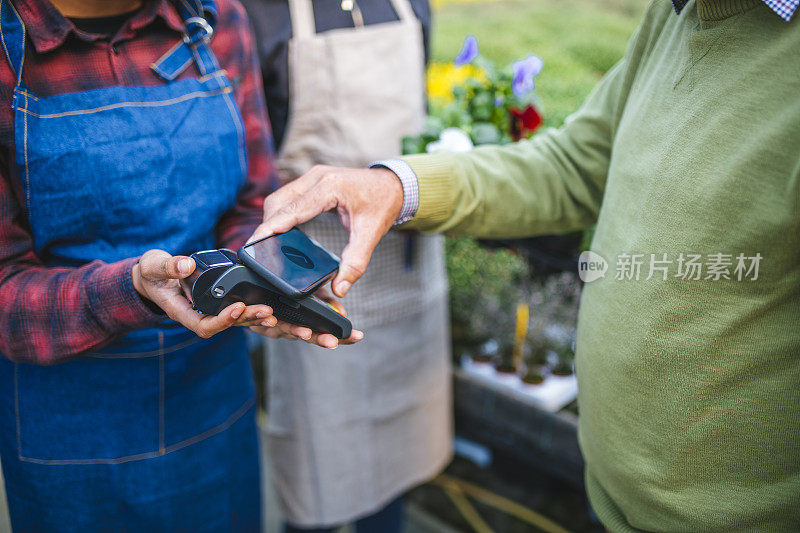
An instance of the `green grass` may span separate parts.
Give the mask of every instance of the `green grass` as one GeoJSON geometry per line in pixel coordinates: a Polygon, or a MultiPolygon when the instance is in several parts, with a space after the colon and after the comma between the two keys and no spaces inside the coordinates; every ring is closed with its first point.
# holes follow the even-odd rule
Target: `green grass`
{"type": "Polygon", "coordinates": [[[621,58],[646,4],[645,0],[611,0],[604,2],[593,0],[500,0],[477,2],[457,2],[445,0],[439,2],[434,12],[432,54],[435,61],[450,61],[457,53],[465,36],[471,33],[477,37],[482,54],[501,67],[532,52],[539,55],[546,63],[543,71],[536,81],[536,92],[548,126],[559,126],[569,114],[576,110],[603,74],[621,58]]]}

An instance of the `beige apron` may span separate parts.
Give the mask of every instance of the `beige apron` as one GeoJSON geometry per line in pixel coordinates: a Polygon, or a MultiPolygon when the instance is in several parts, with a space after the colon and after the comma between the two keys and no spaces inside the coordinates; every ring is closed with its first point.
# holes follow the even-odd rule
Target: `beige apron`
{"type": "MultiPolygon", "coordinates": [[[[297,342],[277,341],[269,342],[269,419],[267,431],[275,485],[290,522],[303,527],[334,525],[372,513],[410,487],[435,475],[450,460],[452,444],[449,331],[442,237],[418,235],[412,263],[406,266],[406,234],[390,232],[375,250],[367,272],[343,301],[354,326],[365,331],[366,339],[359,344],[332,351],[297,342]]],[[[402,136],[419,132],[424,119],[424,61],[421,27],[407,0],[391,0],[400,21],[316,33],[311,0],[289,0],[294,36],[289,44],[290,118],[279,158],[281,177],[288,182],[318,163],[359,167],[398,154],[402,136]]],[[[303,230],[339,255],[349,238],[336,216],[328,213],[304,225],[303,230]]]]}

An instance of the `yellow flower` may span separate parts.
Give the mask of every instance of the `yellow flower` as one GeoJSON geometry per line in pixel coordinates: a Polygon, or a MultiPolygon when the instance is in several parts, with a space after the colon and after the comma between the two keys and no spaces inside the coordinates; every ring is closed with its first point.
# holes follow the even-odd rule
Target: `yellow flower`
{"type": "Polygon", "coordinates": [[[479,81],[486,81],[486,75],[484,71],[470,64],[460,66],[456,66],[451,63],[431,62],[428,68],[427,75],[427,90],[429,99],[444,106],[453,101],[453,89],[458,86],[463,84],[469,79],[475,79],[479,81]]]}

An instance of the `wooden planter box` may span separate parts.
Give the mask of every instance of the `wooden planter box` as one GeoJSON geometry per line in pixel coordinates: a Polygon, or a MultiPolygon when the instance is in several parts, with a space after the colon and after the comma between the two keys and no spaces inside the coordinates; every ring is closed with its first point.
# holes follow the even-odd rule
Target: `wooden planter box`
{"type": "Polygon", "coordinates": [[[459,435],[476,442],[534,468],[540,469],[582,490],[584,463],[577,443],[577,417],[570,412],[562,411],[555,413],[547,412],[520,398],[509,394],[500,387],[494,387],[471,376],[459,368],[454,368],[454,400],[456,431],[459,435]]]}

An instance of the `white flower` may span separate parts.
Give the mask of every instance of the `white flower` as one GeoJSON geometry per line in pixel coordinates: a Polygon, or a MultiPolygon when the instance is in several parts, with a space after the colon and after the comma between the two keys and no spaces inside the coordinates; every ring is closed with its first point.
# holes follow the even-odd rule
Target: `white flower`
{"type": "Polygon", "coordinates": [[[429,143],[426,148],[426,152],[430,153],[441,152],[446,152],[457,153],[469,151],[473,148],[473,144],[468,134],[459,128],[452,127],[444,129],[440,134],[439,140],[429,143]]]}

